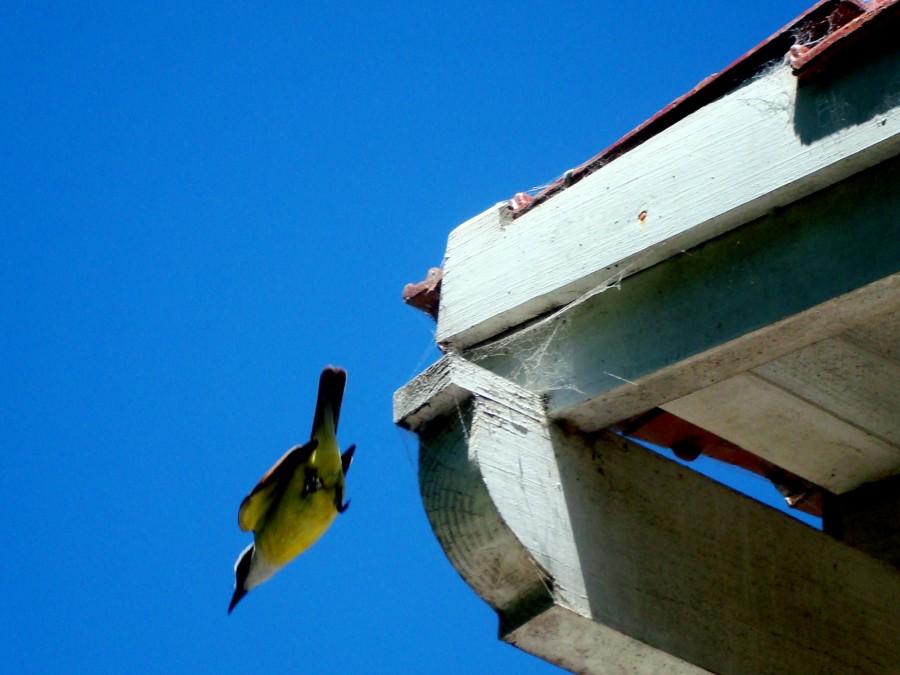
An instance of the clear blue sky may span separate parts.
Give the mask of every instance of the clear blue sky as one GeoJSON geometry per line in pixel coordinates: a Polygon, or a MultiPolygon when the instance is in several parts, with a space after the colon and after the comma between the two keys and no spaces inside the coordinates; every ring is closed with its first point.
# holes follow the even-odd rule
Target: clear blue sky
{"type": "Polygon", "coordinates": [[[400,302],[401,287],[440,263],[449,230],[498,201],[550,180],[599,151],[716,70],[721,69],[813,3],[793,0],[648,2],[292,3],[5,3],[0,17],[0,370],[4,539],[0,649],[9,672],[549,673],[556,669],[496,640],[497,620],[447,563],[424,518],[415,477],[415,440],[391,425],[391,393],[437,357],[430,320],[400,302]],[[273,461],[308,434],[318,372],[330,362],[350,371],[340,437],[359,446],[347,486],[352,507],[315,547],[226,615],[236,555],[250,540],[235,524],[238,503],[273,461]]]}

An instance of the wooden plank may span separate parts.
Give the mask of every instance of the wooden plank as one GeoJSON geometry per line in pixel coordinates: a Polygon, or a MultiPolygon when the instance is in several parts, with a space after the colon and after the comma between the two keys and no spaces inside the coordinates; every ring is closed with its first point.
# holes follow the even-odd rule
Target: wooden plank
{"type": "Polygon", "coordinates": [[[465,352],[467,358],[531,390],[545,394],[552,416],[569,419],[585,430],[598,429],[845,331],[866,325],[900,309],[900,248],[884,243],[900,241],[900,191],[900,159],[887,162],[624,280],[619,288],[590,296],[530,325],[465,352]]]}
{"type": "MultiPolygon", "coordinates": [[[[872,317],[876,317],[887,308],[900,306],[900,275],[895,275],[729,341],[695,353],[685,350],[685,357],[639,377],[622,377],[612,368],[603,372],[613,375],[597,387],[590,380],[590,373],[580,372],[568,389],[548,391],[548,404],[553,416],[571,421],[585,431],[596,430],[663,404],[792,352],[816,341],[826,339],[872,317]]],[[[631,348],[640,355],[643,345],[636,339],[631,348]]]]}
{"type": "Polygon", "coordinates": [[[502,396],[506,407],[514,407],[522,413],[543,418],[542,402],[535,411],[533,400],[534,394],[464,359],[449,355],[437,362],[401,389],[395,392],[393,404],[394,412],[394,422],[410,430],[417,430],[438,417],[459,415],[463,404],[474,396],[484,396],[487,391],[502,396]]]}
{"type": "Polygon", "coordinates": [[[900,474],[881,481],[866,484],[855,490],[839,495],[830,495],[827,501],[823,525],[824,531],[844,542],[900,569],[900,474]]]}
{"type": "Polygon", "coordinates": [[[835,493],[843,493],[870,481],[879,480],[900,472],[900,449],[847,423],[748,371],[663,405],[663,409],[706,429],[769,461],[835,493]]]}
{"type": "Polygon", "coordinates": [[[863,347],[880,354],[896,363],[900,363],[900,309],[889,313],[850,329],[845,336],[863,347]]]}
{"type": "Polygon", "coordinates": [[[898,52],[894,51],[858,65],[837,79],[821,85],[799,87],[788,66],[777,67],[672,126],[516,220],[510,220],[503,207],[495,207],[455,229],[448,240],[437,340],[457,349],[468,347],[579,297],[585,293],[640,270],[900,153],[900,97],[897,90],[898,52]]]}
{"type": "Polygon", "coordinates": [[[752,372],[763,379],[813,404],[844,421],[896,447],[900,447],[900,364],[843,337],[839,336],[814,344],[756,368],[752,372]]]}
{"type": "Polygon", "coordinates": [[[462,575],[499,614],[502,639],[576,672],[694,673],[699,669],[727,673],[886,672],[900,660],[900,574],[884,564],[786,516],[630,442],[605,433],[584,435],[554,425],[543,415],[541,398],[451,355],[395,396],[397,417],[404,422],[404,410],[417,420],[424,466],[423,501],[441,545],[462,575]],[[464,412],[424,418],[416,411],[439,409],[428,404],[427,396],[441,398],[443,388],[469,391],[472,398],[455,402],[464,412]],[[436,376],[442,385],[423,381],[436,376]]]}
{"type": "Polygon", "coordinates": [[[698,675],[709,671],[596,622],[564,606],[555,605],[525,624],[502,636],[505,641],[560,667],[575,673],[596,673],[609,675],[623,673],[630,675],[698,675]]]}

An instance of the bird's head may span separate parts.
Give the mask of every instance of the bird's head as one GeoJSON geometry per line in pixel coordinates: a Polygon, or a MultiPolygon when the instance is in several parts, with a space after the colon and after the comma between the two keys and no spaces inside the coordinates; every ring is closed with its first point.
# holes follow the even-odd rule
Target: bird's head
{"type": "Polygon", "coordinates": [[[272,577],[279,568],[267,562],[257,554],[255,544],[250,544],[240,555],[234,567],[235,575],[235,589],[228,610],[229,615],[237,604],[250,590],[272,577]]]}

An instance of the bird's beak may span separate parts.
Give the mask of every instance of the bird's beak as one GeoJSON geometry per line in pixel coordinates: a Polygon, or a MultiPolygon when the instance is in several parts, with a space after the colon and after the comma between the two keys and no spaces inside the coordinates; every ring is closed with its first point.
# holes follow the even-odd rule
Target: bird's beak
{"type": "Polygon", "coordinates": [[[228,611],[229,616],[236,604],[248,593],[245,589],[240,586],[236,587],[229,606],[228,611]]]}

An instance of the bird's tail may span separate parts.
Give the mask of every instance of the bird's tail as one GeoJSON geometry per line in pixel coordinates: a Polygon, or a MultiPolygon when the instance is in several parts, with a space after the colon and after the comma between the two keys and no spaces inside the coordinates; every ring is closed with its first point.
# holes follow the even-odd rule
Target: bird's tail
{"type": "Polygon", "coordinates": [[[317,400],[311,434],[311,439],[327,422],[325,415],[330,414],[333,420],[334,431],[337,431],[340,413],[347,375],[346,370],[328,365],[321,373],[317,400]]]}

